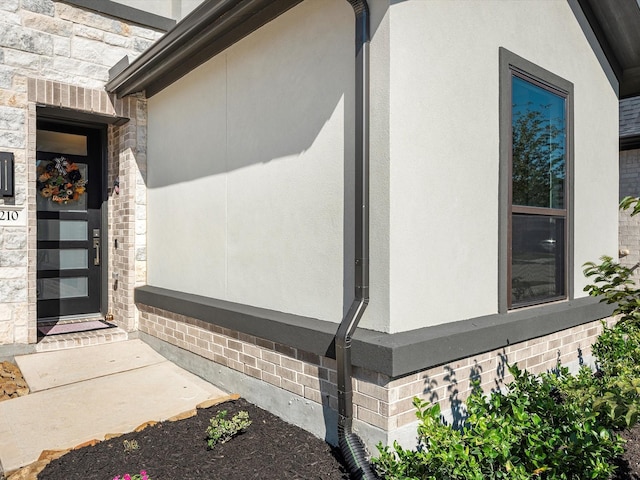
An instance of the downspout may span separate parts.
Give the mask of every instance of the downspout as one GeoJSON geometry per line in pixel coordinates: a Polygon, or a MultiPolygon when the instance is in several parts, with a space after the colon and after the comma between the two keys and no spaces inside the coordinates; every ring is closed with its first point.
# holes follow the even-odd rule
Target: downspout
{"type": "Polygon", "coordinates": [[[335,338],[335,348],[337,367],[338,423],[338,441],[341,451],[353,478],[358,479],[373,480],[377,478],[366,457],[366,453],[360,438],[352,431],[353,417],[352,367],[351,358],[351,344],[352,336],[369,302],[369,42],[370,38],[369,23],[369,8],[366,0],[348,0],[355,12],[356,79],[355,92],[355,262],[355,297],[346,315],[340,323],[335,338]]]}

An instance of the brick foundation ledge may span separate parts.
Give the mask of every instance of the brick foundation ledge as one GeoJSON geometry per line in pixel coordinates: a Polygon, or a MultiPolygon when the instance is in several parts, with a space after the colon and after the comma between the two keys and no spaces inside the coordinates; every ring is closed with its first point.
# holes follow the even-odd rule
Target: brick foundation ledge
{"type": "MultiPolygon", "coordinates": [[[[608,317],[612,314],[613,308],[591,297],[587,297],[512,311],[505,314],[496,314],[404,332],[389,334],[359,328],[353,337],[352,364],[395,378],[469,357],[566,330],[608,317]]],[[[217,327],[229,329],[325,357],[335,358],[333,340],[338,324],[321,320],[259,308],[152,286],[145,286],[135,289],[135,300],[139,308],[155,308],[202,321],[217,327]]]]}

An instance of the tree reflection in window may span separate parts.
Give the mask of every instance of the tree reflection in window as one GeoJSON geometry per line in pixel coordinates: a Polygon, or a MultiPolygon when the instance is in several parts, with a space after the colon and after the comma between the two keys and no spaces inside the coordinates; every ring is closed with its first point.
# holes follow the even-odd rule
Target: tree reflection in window
{"type": "Polygon", "coordinates": [[[512,87],[513,104],[512,109],[512,205],[565,209],[566,147],[565,98],[522,79],[514,75],[512,87]]]}

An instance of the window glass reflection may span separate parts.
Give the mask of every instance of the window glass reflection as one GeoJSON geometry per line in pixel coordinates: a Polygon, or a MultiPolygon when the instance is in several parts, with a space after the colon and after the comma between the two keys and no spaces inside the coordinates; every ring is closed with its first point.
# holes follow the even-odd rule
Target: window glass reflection
{"type": "Polygon", "coordinates": [[[88,223],[86,220],[64,220],[42,219],[38,219],[37,224],[37,239],[40,241],[87,241],[88,233],[87,227],[88,223]]]}
{"type": "Polygon", "coordinates": [[[85,277],[75,277],[73,278],[50,278],[38,279],[38,299],[42,300],[46,300],[70,298],[88,297],[88,279],[85,277]]]}
{"type": "Polygon", "coordinates": [[[565,273],[564,218],[528,215],[514,215],[512,222],[512,305],[535,303],[540,300],[564,296],[565,273]]]}
{"type": "Polygon", "coordinates": [[[88,251],[85,249],[38,249],[38,261],[37,266],[38,270],[60,270],[83,269],[88,268],[88,251]]]}
{"type": "Polygon", "coordinates": [[[53,152],[61,154],[87,156],[87,136],[81,135],[43,130],[38,129],[36,135],[36,150],[44,152],[53,152]]]}
{"type": "Polygon", "coordinates": [[[513,75],[512,80],[512,201],[513,205],[565,209],[566,147],[566,135],[565,98],[513,75]]]}

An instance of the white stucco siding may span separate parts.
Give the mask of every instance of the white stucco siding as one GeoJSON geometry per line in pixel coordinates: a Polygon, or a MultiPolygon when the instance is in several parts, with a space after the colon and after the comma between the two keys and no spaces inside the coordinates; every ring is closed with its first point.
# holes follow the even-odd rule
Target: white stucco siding
{"type": "Polygon", "coordinates": [[[343,314],[344,186],[345,158],[353,157],[353,11],[344,0],[307,0],[213,59],[149,100],[148,284],[156,286],[337,322],[343,314]]]}
{"type": "Polygon", "coordinates": [[[391,180],[390,249],[390,331],[401,331],[498,313],[498,284],[499,46],[506,49],[572,82],[575,89],[575,138],[574,296],[583,296],[582,264],[603,254],[616,254],[617,188],[617,98],[566,1],[494,1],[410,0],[390,5],[391,108],[390,121],[391,180]]]}
{"type": "Polygon", "coordinates": [[[575,188],[574,239],[574,294],[576,298],[585,296],[583,289],[588,282],[583,273],[584,262],[599,260],[603,254],[618,259],[618,203],[619,199],[618,122],[618,101],[614,93],[604,85],[586,82],[576,86],[575,99],[575,160],[574,179],[575,188]]]}
{"type": "Polygon", "coordinates": [[[224,253],[226,246],[226,177],[220,173],[225,171],[227,126],[224,112],[226,108],[226,91],[225,58],[219,57],[202,66],[195,75],[188,75],[179,83],[160,93],[149,102],[148,153],[150,159],[148,171],[148,280],[150,284],[187,292],[217,296],[224,295],[226,261],[224,253]]]}
{"type": "MultiPolygon", "coordinates": [[[[362,327],[378,331],[389,332],[389,303],[390,295],[389,280],[390,258],[389,244],[390,218],[390,153],[389,146],[390,78],[389,47],[390,29],[388,0],[369,0],[371,31],[372,32],[370,48],[370,142],[370,278],[369,287],[370,297],[369,304],[360,323],[362,327]]],[[[352,204],[353,193],[351,191],[345,205],[352,204]]],[[[349,215],[353,215],[353,207],[350,207],[349,215]]]]}

